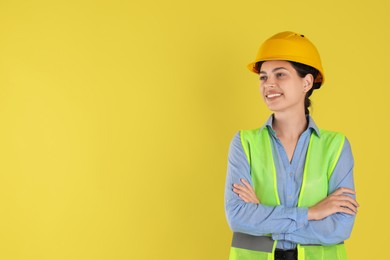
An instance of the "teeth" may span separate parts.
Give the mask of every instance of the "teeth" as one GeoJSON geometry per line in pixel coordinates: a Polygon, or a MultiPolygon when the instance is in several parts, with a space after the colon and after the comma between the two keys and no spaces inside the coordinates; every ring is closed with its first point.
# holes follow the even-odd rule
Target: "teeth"
{"type": "Polygon", "coordinates": [[[274,94],[270,94],[266,96],[269,98],[271,98],[281,96],[281,94],[276,94],[278,93],[274,94]]]}

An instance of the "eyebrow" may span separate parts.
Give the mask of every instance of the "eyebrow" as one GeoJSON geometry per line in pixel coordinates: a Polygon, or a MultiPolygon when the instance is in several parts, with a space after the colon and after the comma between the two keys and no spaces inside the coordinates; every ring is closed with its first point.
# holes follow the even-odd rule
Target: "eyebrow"
{"type": "MultiPolygon", "coordinates": [[[[279,67],[275,68],[271,71],[274,72],[281,69],[288,70],[284,67],[279,67]]],[[[258,73],[262,74],[260,73],[266,74],[268,74],[264,71],[261,71],[258,73]]]]}

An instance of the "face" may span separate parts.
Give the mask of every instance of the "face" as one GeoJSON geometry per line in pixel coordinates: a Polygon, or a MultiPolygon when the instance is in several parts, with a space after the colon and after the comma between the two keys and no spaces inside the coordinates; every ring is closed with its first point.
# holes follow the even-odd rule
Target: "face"
{"type": "Polygon", "coordinates": [[[263,99],[270,110],[274,112],[295,111],[304,113],[304,103],[306,92],[312,87],[313,79],[312,75],[308,74],[303,79],[299,76],[293,66],[287,61],[265,61],[260,68],[260,88],[263,99]]]}

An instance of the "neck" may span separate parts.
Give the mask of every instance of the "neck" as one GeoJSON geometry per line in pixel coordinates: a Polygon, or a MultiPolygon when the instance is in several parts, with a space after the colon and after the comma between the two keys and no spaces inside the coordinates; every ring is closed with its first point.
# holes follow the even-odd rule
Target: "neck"
{"type": "Polygon", "coordinates": [[[274,116],[273,124],[273,128],[279,138],[296,139],[298,139],[301,134],[306,130],[307,126],[307,121],[305,113],[275,113],[274,116]]]}

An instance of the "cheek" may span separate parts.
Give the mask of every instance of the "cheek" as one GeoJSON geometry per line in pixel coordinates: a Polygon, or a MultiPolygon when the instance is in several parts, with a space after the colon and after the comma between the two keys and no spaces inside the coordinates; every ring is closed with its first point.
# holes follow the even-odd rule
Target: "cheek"
{"type": "Polygon", "coordinates": [[[264,89],[263,84],[260,83],[259,86],[259,90],[262,95],[264,93],[264,89]]]}
{"type": "Polygon", "coordinates": [[[306,93],[301,89],[297,89],[293,91],[292,91],[289,93],[291,98],[293,98],[295,100],[300,101],[298,102],[304,101],[306,93]]]}

